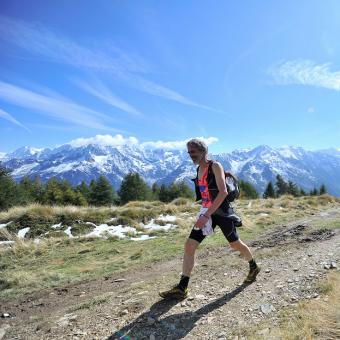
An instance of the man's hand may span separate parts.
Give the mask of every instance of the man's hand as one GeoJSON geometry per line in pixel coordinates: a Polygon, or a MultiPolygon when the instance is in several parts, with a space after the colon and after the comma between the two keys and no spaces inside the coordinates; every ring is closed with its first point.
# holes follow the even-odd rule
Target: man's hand
{"type": "Polygon", "coordinates": [[[202,229],[205,225],[209,219],[210,218],[205,215],[200,215],[199,219],[196,222],[194,226],[199,229],[202,229]]]}

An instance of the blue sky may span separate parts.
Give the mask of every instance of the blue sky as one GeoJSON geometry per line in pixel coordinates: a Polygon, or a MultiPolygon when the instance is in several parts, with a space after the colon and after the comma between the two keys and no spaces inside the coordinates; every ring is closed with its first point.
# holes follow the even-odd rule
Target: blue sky
{"type": "Polygon", "coordinates": [[[181,147],[189,137],[205,137],[212,152],[227,152],[239,148],[248,148],[263,144],[275,147],[286,145],[299,146],[312,150],[340,146],[340,39],[340,1],[334,1],[176,1],[116,1],[112,0],[82,1],[31,1],[1,0],[0,8],[0,152],[8,152],[25,145],[37,147],[52,147],[80,138],[90,138],[101,134],[117,144],[131,139],[157,146],[170,146],[181,147]]]}

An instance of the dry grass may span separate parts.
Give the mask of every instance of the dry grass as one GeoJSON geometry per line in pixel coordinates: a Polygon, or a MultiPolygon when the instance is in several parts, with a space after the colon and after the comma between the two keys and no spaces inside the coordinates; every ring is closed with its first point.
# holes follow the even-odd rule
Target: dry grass
{"type": "MultiPolygon", "coordinates": [[[[16,242],[9,246],[0,246],[1,296],[14,296],[46,287],[62,286],[67,283],[98,277],[114,272],[120,271],[177,256],[183,252],[183,243],[195,220],[200,205],[189,200],[178,199],[168,204],[157,202],[133,202],[121,207],[59,207],[35,205],[13,209],[0,213],[0,223],[14,221],[9,227],[0,229],[0,240],[12,240],[16,242]],[[127,240],[120,240],[111,236],[106,239],[90,238],[68,239],[64,232],[51,231],[50,225],[60,223],[60,219],[74,228],[76,235],[88,231],[88,226],[82,222],[118,224],[134,226],[143,233],[158,237],[144,242],[135,242],[127,240]],[[146,223],[162,214],[176,215],[177,229],[167,232],[142,229],[140,222],[146,223]],[[19,228],[20,220],[29,223],[33,231],[30,238],[23,240],[16,237],[12,224],[19,228]],[[50,238],[40,239],[39,243],[34,242],[32,237],[48,231],[50,238]]],[[[318,197],[295,198],[288,196],[277,199],[238,200],[236,210],[242,217],[244,227],[237,229],[242,239],[250,239],[272,227],[297,218],[310,215],[329,207],[340,207],[340,200],[328,195],[318,197]]],[[[227,243],[218,228],[216,233],[210,237],[202,244],[201,248],[223,246],[227,243]]],[[[322,228],[340,228],[339,220],[323,220],[322,228]]],[[[321,228],[319,224],[314,228],[321,228]]]]}
{"type": "Polygon", "coordinates": [[[327,280],[319,284],[319,292],[322,294],[320,298],[305,302],[301,302],[296,309],[288,309],[280,313],[279,324],[274,327],[266,321],[257,326],[256,329],[239,330],[239,332],[248,339],[273,339],[296,340],[302,339],[311,340],[318,339],[322,340],[331,339],[340,339],[340,272],[334,272],[329,274],[327,280]]]}

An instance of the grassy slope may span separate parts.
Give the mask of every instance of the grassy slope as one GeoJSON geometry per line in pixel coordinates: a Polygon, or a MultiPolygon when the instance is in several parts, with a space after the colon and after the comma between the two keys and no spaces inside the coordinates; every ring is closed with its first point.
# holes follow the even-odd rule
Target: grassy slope
{"type": "MultiPolygon", "coordinates": [[[[182,254],[184,241],[189,232],[199,207],[188,200],[178,200],[170,204],[163,204],[159,202],[132,202],[123,207],[101,208],[53,207],[35,205],[26,207],[14,208],[7,212],[0,213],[0,223],[12,221],[7,230],[1,229],[2,239],[13,239],[17,242],[11,247],[0,247],[0,298],[13,298],[29,292],[51,287],[59,287],[72,282],[78,282],[88,279],[94,279],[101,276],[134,268],[140,268],[148,264],[182,254]],[[99,224],[114,218],[121,224],[125,223],[139,228],[139,222],[146,222],[162,214],[176,214],[178,227],[169,233],[159,232],[150,232],[158,237],[150,240],[138,242],[126,240],[118,240],[112,236],[106,239],[90,238],[69,239],[65,237],[53,237],[42,240],[39,244],[35,244],[32,238],[24,241],[14,238],[13,233],[23,226],[31,228],[31,238],[50,230],[50,225],[61,221],[69,225],[75,225],[75,221],[89,221],[99,224]]],[[[295,198],[287,196],[277,199],[240,200],[237,204],[237,211],[243,217],[244,225],[239,231],[241,239],[250,239],[276,225],[314,214],[322,209],[340,206],[340,200],[327,195],[320,197],[311,197],[295,198]]],[[[219,229],[214,235],[206,239],[201,248],[221,246],[227,244],[219,229]]],[[[325,228],[340,228],[340,221],[336,220],[321,226],[325,228]]]]}

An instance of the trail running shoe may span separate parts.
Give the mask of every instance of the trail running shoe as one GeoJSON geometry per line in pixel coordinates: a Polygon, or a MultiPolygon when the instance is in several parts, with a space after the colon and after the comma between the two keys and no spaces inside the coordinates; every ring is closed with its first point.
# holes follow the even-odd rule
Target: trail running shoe
{"type": "Polygon", "coordinates": [[[249,272],[245,280],[244,279],[244,283],[251,283],[255,281],[256,280],[256,276],[259,274],[260,270],[261,270],[259,266],[258,266],[254,268],[249,270],[249,272]]]}
{"type": "Polygon", "coordinates": [[[174,286],[169,290],[161,292],[159,292],[159,294],[162,298],[167,299],[183,299],[187,298],[188,294],[188,290],[187,287],[184,291],[177,286],[174,286]]]}

